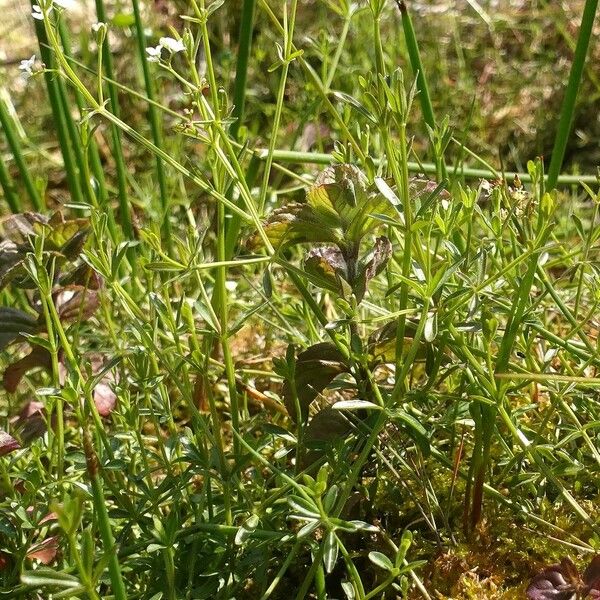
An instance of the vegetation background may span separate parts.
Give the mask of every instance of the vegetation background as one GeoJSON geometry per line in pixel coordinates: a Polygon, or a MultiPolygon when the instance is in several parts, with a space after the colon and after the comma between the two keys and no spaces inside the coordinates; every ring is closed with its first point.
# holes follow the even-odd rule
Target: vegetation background
{"type": "MultiPolygon", "coordinates": [[[[600,405],[598,401],[598,165],[600,161],[600,22],[587,2],[506,1],[406,2],[410,23],[395,2],[328,0],[257,1],[252,21],[240,1],[168,0],[39,3],[38,20],[25,0],[0,0],[0,342],[5,387],[0,400],[0,598],[140,598],[524,598],[531,578],[567,556],[582,568],[600,550],[600,405]],[[573,64],[583,67],[569,132],[559,121],[573,64]],[[561,134],[569,133],[559,181],[544,178],[561,134]],[[591,39],[585,65],[574,48],[591,39]]],[[[566,594],[600,591],[600,579],[562,565],[566,594]]]]}

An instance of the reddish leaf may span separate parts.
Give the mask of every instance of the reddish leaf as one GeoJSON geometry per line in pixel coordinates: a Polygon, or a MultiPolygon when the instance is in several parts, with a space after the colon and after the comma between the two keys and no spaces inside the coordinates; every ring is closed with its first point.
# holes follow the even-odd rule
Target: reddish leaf
{"type": "Polygon", "coordinates": [[[0,429],[0,456],[6,455],[20,448],[20,444],[10,435],[6,432],[0,429]]]}
{"type": "Polygon", "coordinates": [[[19,429],[20,437],[24,443],[28,443],[34,439],[42,436],[45,432],[47,428],[45,414],[45,408],[43,402],[34,401],[30,401],[26,403],[17,416],[12,418],[11,422],[15,428],[19,429]]]}
{"type": "Polygon", "coordinates": [[[9,568],[11,560],[11,555],[7,553],[0,551],[0,572],[5,570],[5,569],[9,568]]]}
{"type": "Polygon", "coordinates": [[[589,589],[588,595],[595,600],[600,600],[600,555],[596,555],[591,561],[585,570],[582,577],[585,584],[589,589]]]}
{"type": "Polygon", "coordinates": [[[575,595],[578,588],[579,580],[579,576],[576,567],[569,559],[565,558],[558,564],[548,567],[533,578],[527,589],[527,597],[531,600],[571,600],[575,595]]]}
{"type": "Polygon", "coordinates": [[[94,388],[94,402],[101,417],[109,417],[115,407],[117,399],[116,395],[108,384],[107,382],[107,378],[105,378],[94,388]]]}
{"type": "Polygon", "coordinates": [[[59,536],[52,536],[30,547],[27,553],[27,557],[31,559],[35,559],[46,565],[50,564],[55,558],[58,552],[59,546],[59,536]]]}
{"type": "Polygon", "coordinates": [[[40,346],[34,346],[30,353],[21,359],[9,365],[5,370],[3,377],[3,382],[5,389],[9,392],[15,392],[23,376],[30,370],[39,367],[50,370],[52,366],[51,356],[48,350],[40,346]]]}
{"type": "Polygon", "coordinates": [[[92,290],[80,285],[70,285],[59,290],[55,295],[58,310],[61,321],[80,321],[88,319],[95,313],[99,305],[99,297],[97,291],[92,290]]]}

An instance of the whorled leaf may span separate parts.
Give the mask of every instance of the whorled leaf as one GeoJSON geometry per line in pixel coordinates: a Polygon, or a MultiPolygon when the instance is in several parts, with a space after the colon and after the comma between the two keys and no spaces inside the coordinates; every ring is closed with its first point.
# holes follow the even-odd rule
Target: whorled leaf
{"type": "MultiPolygon", "coordinates": [[[[349,370],[349,366],[341,353],[331,342],[321,342],[310,347],[302,352],[296,357],[295,370],[295,387],[299,402],[302,420],[306,421],[310,404],[331,383],[336,376],[349,370]]],[[[285,381],[282,392],[286,409],[293,419],[297,421],[296,408],[292,389],[288,381],[285,381]]]]}
{"type": "Polygon", "coordinates": [[[29,276],[25,267],[26,255],[32,251],[32,241],[35,237],[44,234],[44,254],[53,256],[59,264],[67,260],[71,261],[77,258],[83,249],[84,245],[89,233],[89,223],[87,219],[75,219],[65,220],[61,213],[57,212],[49,220],[46,216],[36,213],[25,213],[14,215],[0,221],[0,234],[2,238],[0,242],[0,290],[12,281],[19,287],[28,289],[36,286],[29,276]]]}
{"type": "Polygon", "coordinates": [[[39,330],[38,319],[30,314],[15,308],[9,307],[0,307],[0,350],[4,349],[11,343],[18,339],[23,334],[32,334],[39,330]]]}

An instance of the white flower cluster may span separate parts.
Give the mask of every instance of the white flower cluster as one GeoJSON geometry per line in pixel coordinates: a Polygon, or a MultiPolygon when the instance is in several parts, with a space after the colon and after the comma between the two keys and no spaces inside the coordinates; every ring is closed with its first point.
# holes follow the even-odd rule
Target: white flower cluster
{"type": "Polygon", "coordinates": [[[25,60],[21,60],[19,68],[27,78],[31,77],[34,73],[34,68],[36,60],[36,56],[34,53],[30,58],[25,60]]]}
{"type": "MultiPolygon", "coordinates": [[[[50,13],[54,7],[61,9],[67,9],[72,8],[76,3],[72,0],[45,0],[42,2],[40,2],[44,7],[46,11],[46,14],[50,13]]],[[[44,16],[44,12],[41,6],[37,4],[32,6],[32,17],[37,20],[43,20],[44,16]]]]}
{"type": "Polygon", "coordinates": [[[185,51],[185,46],[182,40],[169,37],[161,37],[159,43],[156,47],[147,47],[146,49],[148,62],[160,62],[162,50],[165,49],[171,54],[177,53],[185,51]]]}

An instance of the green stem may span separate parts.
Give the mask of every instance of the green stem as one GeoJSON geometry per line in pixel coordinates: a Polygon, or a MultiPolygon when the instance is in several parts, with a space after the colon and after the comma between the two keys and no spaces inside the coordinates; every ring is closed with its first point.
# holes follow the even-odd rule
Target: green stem
{"type": "MultiPolygon", "coordinates": [[[[133,239],[134,235],[127,192],[127,170],[124,157],[120,130],[113,121],[111,125],[111,130],[113,145],[112,144],[116,169],[118,189],[120,219],[120,223],[126,238],[133,239]]],[[[110,79],[114,79],[113,70],[112,56],[108,42],[108,38],[105,38],[101,48],[103,65],[107,75],[110,79]]],[[[110,112],[118,119],[120,113],[117,88],[113,83],[108,83],[109,101],[110,112]]],[[[97,17],[99,22],[107,23],[107,16],[103,0],[96,0],[95,2],[97,17]]]]}
{"type": "Polygon", "coordinates": [[[92,497],[101,536],[105,551],[108,556],[108,568],[113,589],[113,593],[116,600],[127,600],[127,594],[121,572],[115,542],[99,473],[100,468],[97,456],[92,445],[91,439],[86,427],[84,425],[83,432],[83,439],[86,458],[88,475],[90,480],[92,491],[92,497]]]}
{"type": "MultiPolygon", "coordinates": [[[[137,48],[142,69],[146,94],[150,101],[147,107],[152,139],[155,146],[159,148],[163,147],[160,117],[159,113],[154,103],[156,98],[155,87],[151,75],[146,50],[146,39],[139,6],[139,0],[132,0],[135,21],[137,48]]],[[[167,243],[167,247],[172,251],[172,245],[168,195],[166,179],[163,161],[159,156],[155,156],[155,164],[158,183],[162,214],[162,231],[167,243]]]]}

